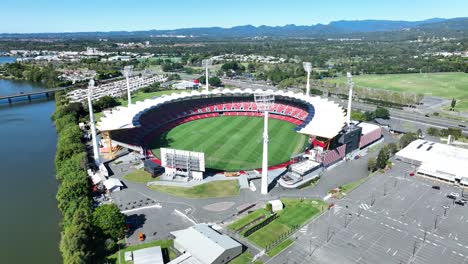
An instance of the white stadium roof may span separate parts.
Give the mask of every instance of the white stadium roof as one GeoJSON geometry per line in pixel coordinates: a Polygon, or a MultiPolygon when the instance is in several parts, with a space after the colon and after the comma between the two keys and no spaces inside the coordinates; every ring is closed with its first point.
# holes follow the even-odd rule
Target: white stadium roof
{"type": "Polygon", "coordinates": [[[139,118],[141,115],[155,106],[186,98],[214,95],[242,95],[267,93],[283,97],[301,101],[305,104],[312,105],[315,113],[311,121],[302,128],[299,132],[304,134],[318,136],[326,138],[332,138],[340,132],[345,124],[345,116],[344,109],[336,103],[317,96],[311,97],[300,93],[286,92],[281,90],[275,91],[271,90],[233,89],[215,89],[211,91],[195,91],[178,93],[174,93],[170,95],[165,95],[152,99],[147,99],[143,101],[139,101],[133,104],[129,107],[118,107],[110,112],[106,112],[98,124],[98,129],[102,131],[108,131],[133,128],[139,126],[139,118]]]}

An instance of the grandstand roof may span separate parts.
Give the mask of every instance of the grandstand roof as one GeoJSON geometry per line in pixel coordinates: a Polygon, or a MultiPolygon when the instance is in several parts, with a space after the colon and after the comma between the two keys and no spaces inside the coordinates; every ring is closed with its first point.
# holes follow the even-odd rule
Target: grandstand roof
{"type": "Polygon", "coordinates": [[[107,131],[134,128],[140,126],[139,119],[143,114],[158,105],[168,103],[182,99],[195,98],[202,96],[207,96],[211,95],[222,96],[245,95],[263,93],[268,93],[287,98],[294,99],[313,106],[315,112],[312,119],[301,125],[300,133],[328,138],[332,138],[338,134],[342,129],[345,123],[345,114],[343,108],[336,103],[317,96],[312,97],[299,93],[287,92],[279,90],[277,91],[270,90],[236,89],[215,89],[211,91],[196,91],[177,93],[137,102],[129,107],[118,107],[111,112],[105,113],[98,125],[98,129],[102,131],[107,131]]]}

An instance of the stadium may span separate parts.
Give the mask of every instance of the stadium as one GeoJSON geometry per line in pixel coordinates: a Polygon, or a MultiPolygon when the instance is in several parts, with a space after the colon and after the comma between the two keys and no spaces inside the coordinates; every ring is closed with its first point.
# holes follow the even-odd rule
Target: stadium
{"type": "MultiPolygon", "coordinates": [[[[105,113],[98,126],[104,137],[108,140],[110,149],[116,145],[135,150],[166,167],[171,167],[161,155],[161,149],[170,148],[204,154],[203,168],[221,171],[243,171],[261,168],[262,149],[262,113],[257,107],[254,97],[259,94],[272,94],[275,99],[269,110],[269,167],[273,168],[289,166],[291,172],[282,181],[287,184],[297,183],[306,174],[318,167],[327,167],[342,159],[348,154],[381,138],[381,128],[367,124],[359,124],[351,129],[346,129],[346,114],[343,108],[337,104],[324,98],[307,96],[301,93],[267,90],[216,89],[209,91],[192,91],[158,97],[133,104],[128,107],[119,107],[105,113]]],[[[190,158],[184,162],[194,162],[190,158]]]]}

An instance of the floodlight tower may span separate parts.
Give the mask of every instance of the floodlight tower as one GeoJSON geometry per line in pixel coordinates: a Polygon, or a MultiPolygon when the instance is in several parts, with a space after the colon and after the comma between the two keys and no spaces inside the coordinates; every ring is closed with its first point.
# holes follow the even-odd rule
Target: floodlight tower
{"type": "Polygon", "coordinates": [[[351,124],[351,114],[352,106],[353,88],[354,84],[352,78],[352,74],[349,72],[347,72],[347,82],[349,89],[348,103],[347,114],[347,123],[349,127],[351,124]]]}
{"type": "Polygon", "coordinates": [[[132,74],[133,69],[133,65],[127,65],[129,66],[125,66],[123,70],[123,73],[126,79],[127,89],[128,103],[128,107],[132,106],[131,105],[131,96],[130,83],[129,79],[132,74]]]}
{"type": "Polygon", "coordinates": [[[100,166],[101,162],[98,144],[98,141],[94,116],[92,102],[92,97],[95,83],[93,78],[89,81],[88,88],[88,102],[89,110],[90,122],[92,139],[93,151],[94,158],[96,166],[100,166]]]}
{"type": "Polygon", "coordinates": [[[259,94],[254,94],[255,103],[256,103],[258,111],[264,111],[264,121],[263,144],[263,153],[262,166],[261,189],[261,194],[265,195],[268,194],[268,136],[268,117],[270,109],[274,103],[274,95],[266,93],[259,94]]]}
{"type": "Polygon", "coordinates": [[[309,96],[310,94],[310,75],[312,68],[312,64],[309,62],[303,62],[303,65],[304,69],[307,73],[307,77],[306,92],[306,96],[309,96]]]}
{"type": "Polygon", "coordinates": [[[212,64],[212,63],[211,59],[204,59],[203,61],[202,59],[202,64],[204,68],[205,66],[206,73],[205,71],[206,83],[205,90],[208,91],[209,85],[209,68],[212,64]]]}

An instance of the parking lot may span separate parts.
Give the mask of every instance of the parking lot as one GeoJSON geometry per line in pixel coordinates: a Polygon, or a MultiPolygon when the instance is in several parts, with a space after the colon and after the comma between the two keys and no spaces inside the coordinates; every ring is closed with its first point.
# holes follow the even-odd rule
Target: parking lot
{"type": "Polygon", "coordinates": [[[372,177],[365,183],[341,200],[333,201],[335,205],[330,211],[299,231],[294,236],[298,238],[295,243],[277,256],[271,259],[266,263],[435,263],[468,263],[468,205],[464,206],[456,204],[445,196],[453,192],[460,196],[462,191],[457,187],[416,176],[412,177],[408,175],[414,168],[404,163],[396,162],[393,168],[384,174],[378,174],[372,177]],[[431,187],[434,185],[440,186],[440,191],[431,187]]]}

